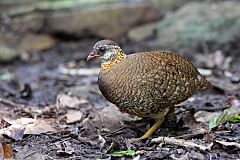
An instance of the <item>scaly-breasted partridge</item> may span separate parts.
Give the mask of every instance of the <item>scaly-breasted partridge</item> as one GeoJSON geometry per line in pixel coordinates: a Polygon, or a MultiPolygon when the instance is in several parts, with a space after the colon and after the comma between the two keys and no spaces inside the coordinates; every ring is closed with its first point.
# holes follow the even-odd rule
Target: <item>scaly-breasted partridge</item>
{"type": "Polygon", "coordinates": [[[186,100],[190,97],[197,91],[211,87],[211,85],[205,78],[201,76],[196,67],[188,60],[174,53],[166,51],[162,51],[142,52],[129,55],[124,54],[123,50],[119,46],[118,44],[110,40],[103,40],[98,42],[94,45],[92,53],[88,56],[87,60],[100,58],[102,60],[101,65],[101,69],[99,74],[98,83],[100,90],[105,98],[114,104],[123,112],[142,117],[151,117],[155,119],[155,124],[139,139],[144,139],[148,137],[160,126],[169,110],[174,107],[174,105],[178,104],[186,100]]]}

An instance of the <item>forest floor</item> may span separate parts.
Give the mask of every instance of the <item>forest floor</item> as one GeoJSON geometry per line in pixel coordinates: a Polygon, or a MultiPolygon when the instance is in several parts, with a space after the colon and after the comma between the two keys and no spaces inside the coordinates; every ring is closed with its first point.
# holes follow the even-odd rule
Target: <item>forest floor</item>
{"type": "MultiPolygon", "coordinates": [[[[209,119],[215,116],[227,108],[232,107],[236,107],[240,108],[240,67],[228,65],[227,57],[219,51],[206,56],[197,53],[185,54],[194,64],[201,68],[208,68],[211,60],[211,69],[202,70],[202,72],[215,87],[211,90],[198,93],[177,107],[175,112],[177,116],[177,125],[166,122],[148,139],[141,142],[133,142],[129,141],[130,138],[139,137],[151,126],[152,120],[142,120],[142,122],[134,122],[137,118],[122,113],[112,104],[107,101],[101,94],[98,88],[97,81],[99,62],[86,63],[86,57],[91,50],[93,45],[98,40],[94,39],[89,39],[76,42],[59,42],[50,50],[28,54],[27,58],[22,58],[8,63],[0,64],[0,130],[3,134],[0,138],[1,142],[9,145],[13,153],[15,158],[28,160],[41,159],[143,159],[236,159],[240,158],[240,123],[225,123],[209,131],[208,127],[209,119]],[[156,140],[157,137],[165,137],[161,140],[156,140]],[[219,54],[222,59],[216,59],[219,54]],[[228,67],[222,68],[224,63],[228,67]]],[[[127,54],[136,50],[129,50],[131,44],[124,44],[127,54]]],[[[229,57],[234,61],[235,57],[229,57]]],[[[133,47],[138,48],[136,43],[133,47]]]]}

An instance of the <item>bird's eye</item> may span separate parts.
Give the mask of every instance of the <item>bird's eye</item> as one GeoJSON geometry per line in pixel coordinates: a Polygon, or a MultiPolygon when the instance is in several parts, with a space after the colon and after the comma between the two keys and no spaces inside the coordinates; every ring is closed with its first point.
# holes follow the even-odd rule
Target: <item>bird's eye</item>
{"type": "Polygon", "coordinates": [[[100,47],[99,50],[100,52],[104,52],[105,50],[105,48],[104,47],[100,47]]]}

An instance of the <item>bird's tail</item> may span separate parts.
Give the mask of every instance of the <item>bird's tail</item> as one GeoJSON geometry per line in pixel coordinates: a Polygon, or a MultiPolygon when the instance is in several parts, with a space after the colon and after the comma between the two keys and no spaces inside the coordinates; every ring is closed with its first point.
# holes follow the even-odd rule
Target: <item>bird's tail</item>
{"type": "Polygon", "coordinates": [[[203,76],[200,82],[199,89],[202,90],[209,89],[213,88],[212,84],[204,77],[203,76]]]}

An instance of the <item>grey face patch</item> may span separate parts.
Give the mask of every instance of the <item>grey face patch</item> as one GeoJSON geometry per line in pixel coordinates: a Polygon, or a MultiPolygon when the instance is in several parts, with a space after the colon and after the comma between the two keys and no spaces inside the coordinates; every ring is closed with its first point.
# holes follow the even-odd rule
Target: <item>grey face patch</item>
{"type": "Polygon", "coordinates": [[[121,49],[119,45],[115,42],[111,40],[103,40],[98,42],[93,46],[95,47],[93,47],[95,51],[97,54],[102,56],[102,63],[104,63],[115,59],[117,55],[118,52],[122,50],[121,49]]]}
{"type": "Polygon", "coordinates": [[[107,51],[104,53],[102,63],[104,63],[108,61],[113,60],[116,58],[116,53],[112,50],[108,50],[110,51],[107,51]]]}

